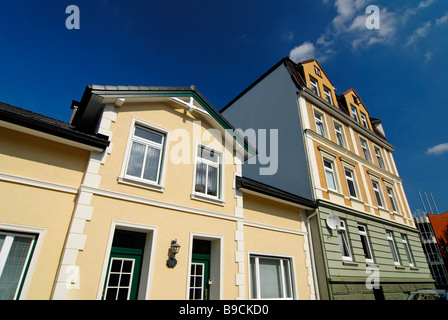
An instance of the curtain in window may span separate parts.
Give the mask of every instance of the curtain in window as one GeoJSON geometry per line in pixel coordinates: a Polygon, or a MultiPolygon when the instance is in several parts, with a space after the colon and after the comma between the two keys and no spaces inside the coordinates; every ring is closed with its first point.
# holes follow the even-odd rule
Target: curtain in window
{"type": "Polygon", "coordinates": [[[326,179],[328,184],[328,188],[331,189],[336,190],[336,185],[334,179],[333,173],[326,170],[325,172],[326,176],[326,179]]]}
{"type": "Polygon", "coordinates": [[[161,151],[157,149],[147,146],[147,153],[146,157],[144,173],[143,178],[146,179],[153,181],[156,181],[157,179],[159,165],[160,155],[161,151]]]}
{"type": "MultiPolygon", "coordinates": [[[[33,239],[28,237],[21,237],[15,236],[12,244],[1,275],[0,278],[0,300],[11,300],[15,298],[15,295],[21,279],[22,272],[25,266],[27,257],[32,243],[33,239]]],[[[3,240],[0,240],[2,243],[5,238],[3,235],[3,240]]]]}
{"type": "Polygon", "coordinates": [[[272,259],[267,259],[259,258],[259,269],[260,277],[263,281],[260,281],[260,286],[261,298],[282,298],[282,291],[280,261],[272,259]]]}
{"type": "Polygon", "coordinates": [[[135,176],[136,177],[140,177],[142,171],[144,159],[145,149],[145,145],[135,142],[133,142],[127,170],[127,175],[135,176]]]}
{"type": "Polygon", "coordinates": [[[207,194],[215,196],[217,196],[218,176],[218,168],[213,167],[209,166],[208,171],[208,181],[207,194]]]}
{"type": "Polygon", "coordinates": [[[206,165],[202,163],[198,163],[197,165],[196,172],[196,180],[195,191],[198,192],[204,193],[206,192],[205,188],[206,184],[206,173],[207,167],[206,165]]]}

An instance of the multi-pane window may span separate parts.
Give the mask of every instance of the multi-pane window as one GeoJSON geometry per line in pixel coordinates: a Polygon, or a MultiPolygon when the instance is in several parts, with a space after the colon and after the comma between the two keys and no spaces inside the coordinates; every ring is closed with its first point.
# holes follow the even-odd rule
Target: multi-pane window
{"type": "Polygon", "coordinates": [[[334,123],[335,133],[337,141],[338,144],[342,147],[344,147],[345,143],[344,144],[344,139],[343,130],[342,126],[336,123],[334,123]]]}
{"type": "Polygon", "coordinates": [[[344,170],[348,187],[349,193],[351,197],[356,198],[357,198],[356,186],[355,184],[354,173],[352,170],[345,168],[344,170]]]}
{"type": "Polygon", "coordinates": [[[364,254],[366,262],[373,262],[373,257],[372,250],[368,235],[366,226],[362,224],[358,224],[358,228],[361,241],[364,254]]]}
{"type": "Polygon", "coordinates": [[[362,123],[362,124],[365,128],[369,129],[368,122],[367,124],[367,119],[366,115],[362,112],[360,112],[362,123]]]}
{"type": "Polygon", "coordinates": [[[314,116],[315,120],[316,128],[317,133],[323,136],[325,136],[325,129],[323,117],[325,117],[320,113],[319,113],[316,111],[314,111],[314,116]]]}
{"type": "Polygon", "coordinates": [[[251,299],[293,299],[293,284],[292,271],[290,259],[286,258],[270,257],[266,256],[250,255],[250,277],[251,299]]]}
{"type": "Polygon", "coordinates": [[[195,192],[214,197],[219,198],[220,196],[221,167],[221,154],[212,149],[208,148],[204,146],[199,146],[197,150],[196,161],[196,169],[195,188],[195,192]]]}
{"type": "Polygon", "coordinates": [[[165,139],[165,135],[161,133],[136,125],[134,129],[132,140],[132,144],[127,165],[126,176],[150,182],[159,183],[165,139]]]}
{"type": "Polygon", "coordinates": [[[312,91],[317,95],[319,96],[320,95],[319,92],[318,84],[317,80],[312,77],[310,77],[310,82],[312,91]]]}
{"type": "Polygon", "coordinates": [[[362,150],[364,157],[367,161],[370,161],[370,153],[369,153],[367,141],[364,139],[360,138],[360,142],[362,150]]]}
{"type": "Polygon", "coordinates": [[[352,253],[350,244],[347,230],[346,225],[346,221],[341,219],[340,224],[338,228],[338,237],[342,256],[343,261],[344,260],[352,260],[352,253]]]}
{"type": "Polygon", "coordinates": [[[397,249],[392,231],[386,230],[386,234],[387,238],[389,244],[393,259],[395,265],[400,265],[400,261],[397,249]]]}
{"type": "Polygon", "coordinates": [[[324,92],[326,101],[331,104],[333,103],[332,100],[331,90],[325,86],[324,87],[324,92]]]}
{"type": "Polygon", "coordinates": [[[380,187],[378,182],[372,180],[372,185],[375,196],[377,203],[378,207],[379,207],[383,208],[383,204],[380,187]]]}
{"type": "Polygon", "coordinates": [[[334,170],[333,166],[334,166],[333,162],[330,161],[326,159],[323,160],[324,165],[324,169],[326,178],[327,184],[328,189],[331,189],[337,191],[337,187],[336,182],[334,170]]]}
{"type": "Polygon", "coordinates": [[[36,239],[36,236],[24,234],[8,233],[0,231],[0,300],[16,300],[20,295],[20,291],[27,272],[27,267],[30,262],[36,239]]]}
{"type": "Polygon", "coordinates": [[[388,187],[387,188],[387,192],[389,199],[393,212],[397,212],[397,208],[395,199],[394,194],[392,188],[388,187]]]}
{"type": "Polygon", "coordinates": [[[380,167],[384,169],[385,167],[381,152],[380,148],[374,147],[374,149],[378,163],[380,167]]]}
{"type": "Polygon", "coordinates": [[[353,119],[357,122],[359,122],[359,120],[356,107],[352,106],[351,107],[353,119]]]}
{"type": "Polygon", "coordinates": [[[405,234],[401,234],[401,237],[402,241],[405,251],[410,266],[414,266],[414,262],[413,258],[408,241],[408,239],[406,235],[405,234]]]}

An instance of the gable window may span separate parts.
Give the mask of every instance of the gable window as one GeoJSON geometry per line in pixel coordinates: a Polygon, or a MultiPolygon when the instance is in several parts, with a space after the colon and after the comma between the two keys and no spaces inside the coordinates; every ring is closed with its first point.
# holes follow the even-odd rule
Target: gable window
{"type": "Polygon", "coordinates": [[[323,121],[324,117],[323,114],[321,114],[316,111],[314,111],[314,116],[315,120],[316,128],[317,133],[323,136],[325,136],[325,132],[324,119],[323,121]]]}
{"type": "Polygon", "coordinates": [[[366,226],[362,224],[358,224],[358,229],[361,240],[363,250],[366,262],[373,263],[373,257],[372,250],[368,235],[366,226]]]}
{"type": "Polygon", "coordinates": [[[351,170],[345,168],[344,170],[349,191],[350,196],[354,198],[357,198],[357,194],[355,184],[354,176],[354,172],[351,170]]]}
{"type": "Polygon", "coordinates": [[[195,192],[208,196],[216,198],[221,198],[220,192],[221,193],[220,187],[221,181],[221,154],[214,150],[204,146],[198,146],[197,150],[196,161],[195,192]]]}
{"type": "Polygon", "coordinates": [[[321,73],[319,68],[315,67],[314,68],[315,74],[319,76],[321,76],[321,73]]]}
{"type": "Polygon", "coordinates": [[[383,208],[383,203],[381,194],[380,187],[378,182],[372,180],[372,185],[376,199],[378,207],[383,208]]]}
{"type": "Polygon", "coordinates": [[[342,147],[344,147],[345,146],[344,139],[343,131],[343,127],[335,122],[334,121],[335,135],[336,135],[337,143],[342,147]]]}
{"type": "Polygon", "coordinates": [[[396,245],[394,240],[394,236],[392,231],[386,230],[386,234],[387,238],[389,244],[393,259],[395,265],[400,265],[400,262],[398,253],[396,245]]]}
{"type": "Polygon", "coordinates": [[[370,161],[370,153],[369,153],[367,141],[361,138],[360,137],[360,142],[362,150],[364,157],[367,161],[370,161]]]}
{"type": "Polygon", "coordinates": [[[352,261],[352,253],[350,244],[347,230],[346,225],[346,221],[341,219],[340,225],[338,229],[338,235],[339,241],[342,257],[343,260],[347,260],[352,261]]]}
{"type": "Polygon", "coordinates": [[[366,115],[362,112],[360,112],[362,123],[362,124],[365,128],[369,129],[368,122],[367,124],[367,119],[366,115]]]}
{"type": "Polygon", "coordinates": [[[352,106],[351,105],[352,115],[352,116],[355,121],[359,123],[359,120],[356,107],[352,106]]]}
{"type": "Polygon", "coordinates": [[[386,188],[389,199],[393,212],[397,213],[397,208],[395,199],[393,191],[393,189],[389,187],[386,188]]]}
{"type": "Polygon", "coordinates": [[[319,96],[320,95],[319,92],[318,84],[317,80],[310,76],[310,80],[311,88],[314,93],[319,96]]]}
{"type": "Polygon", "coordinates": [[[333,165],[334,165],[333,162],[330,161],[326,159],[323,160],[325,173],[327,183],[327,187],[332,190],[337,191],[335,176],[333,165]]]}
{"type": "Polygon", "coordinates": [[[139,180],[159,184],[162,166],[162,160],[164,151],[165,139],[165,134],[147,128],[139,125],[135,125],[131,141],[132,141],[132,146],[129,155],[126,171],[126,176],[139,180]]]}
{"type": "Polygon", "coordinates": [[[374,148],[374,149],[378,163],[380,167],[384,169],[385,167],[383,159],[381,154],[381,150],[379,148],[375,147],[374,148]]]}
{"type": "Polygon", "coordinates": [[[325,86],[324,87],[324,92],[326,101],[331,104],[333,103],[332,100],[331,90],[325,86]]]}
{"type": "Polygon", "coordinates": [[[402,241],[408,260],[410,266],[414,266],[413,256],[412,255],[408,241],[407,235],[403,234],[401,234],[401,237],[402,241]]]}
{"type": "Polygon", "coordinates": [[[283,258],[266,256],[250,255],[250,277],[251,299],[293,299],[293,283],[291,263],[289,258],[283,258]]]}
{"type": "Polygon", "coordinates": [[[13,300],[18,299],[27,271],[28,266],[35,246],[36,236],[25,234],[9,233],[0,231],[0,300],[13,300]]]}

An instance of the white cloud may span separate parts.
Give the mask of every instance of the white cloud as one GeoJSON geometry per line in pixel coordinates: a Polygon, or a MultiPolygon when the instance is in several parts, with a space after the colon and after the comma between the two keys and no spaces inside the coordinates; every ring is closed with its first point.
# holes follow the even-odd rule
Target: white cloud
{"type": "Polygon", "coordinates": [[[406,42],[405,46],[408,46],[415,43],[419,38],[423,38],[426,37],[432,25],[431,21],[428,21],[425,23],[419,28],[409,37],[407,43],[406,42]]]}
{"type": "Polygon", "coordinates": [[[429,148],[426,152],[427,154],[434,155],[439,155],[448,152],[448,143],[443,143],[429,148]]]}
{"type": "Polygon", "coordinates": [[[448,10],[445,14],[445,15],[438,19],[436,19],[436,25],[438,26],[442,25],[447,22],[448,22],[448,10]]]}
{"type": "Polygon", "coordinates": [[[403,13],[402,18],[403,23],[406,24],[410,17],[415,15],[421,10],[430,6],[434,3],[438,1],[439,0],[424,0],[419,3],[417,7],[408,9],[403,13]]]}
{"type": "Polygon", "coordinates": [[[302,44],[296,47],[291,50],[289,55],[292,60],[296,62],[297,62],[313,58],[315,58],[315,47],[311,42],[307,41],[302,44]]]}

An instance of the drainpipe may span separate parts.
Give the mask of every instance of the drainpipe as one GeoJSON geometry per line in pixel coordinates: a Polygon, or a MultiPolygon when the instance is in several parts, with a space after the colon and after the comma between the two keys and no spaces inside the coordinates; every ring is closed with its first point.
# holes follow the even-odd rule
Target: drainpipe
{"type": "Polygon", "coordinates": [[[313,275],[315,291],[316,293],[316,300],[320,300],[319,286],[318,285],[317,275],[315,263],[314,252],[312,243],[311,228],[311,224],[310,219],[317,215],[318,213],[318,209],[316,208],[314,213],[307,217],[306,220],[308,239],[309,246],[310,250],[311,262],[314,275],[313,275]]]}

